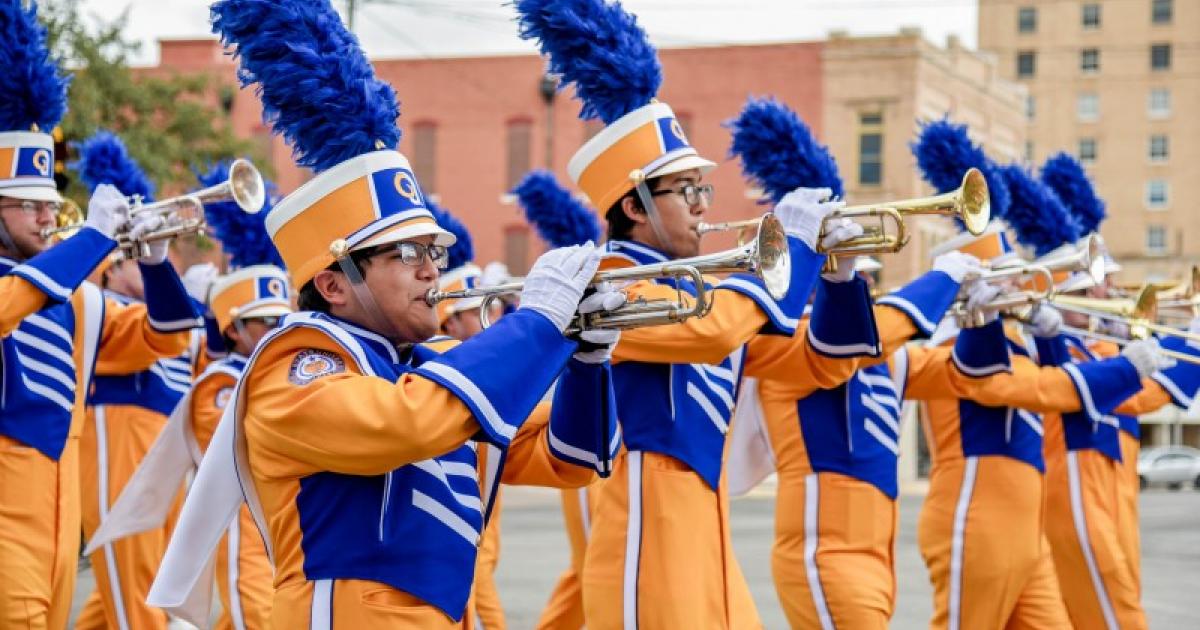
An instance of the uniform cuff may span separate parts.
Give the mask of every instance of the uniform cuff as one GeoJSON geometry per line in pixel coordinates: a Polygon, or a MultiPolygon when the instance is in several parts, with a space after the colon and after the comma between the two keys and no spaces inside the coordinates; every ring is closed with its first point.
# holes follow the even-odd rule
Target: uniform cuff
{"type": "Polygon", "coordinates": [[[931,336],[942,318],[958,296],[960,285],[947,274],[940,271],[930,271],[897,290],[878,300],[878,304],[892,307],[906,314],[925,337],[931,336]]]}
{"type": "Polygon", "coordinates": [[[195,302],[187,293],[173,266],[168,262],[153,264],[138,262],[139,268],[143,278],[149,322],[152,328],[159,332],[176,332],[201,327],[205,323],[195,302]]]}
{"type": "MultiPolygon", "coordinates": [[[[1200,365],[1178,360],[1174,367],[1154,373],[1151,378],[1166,390],[1175,405],[1184,409],[1189,409],[1200,386],[1200,365]]],[[[1163,348],[1186,354],[1200,358],[1200,351],[1187,344],[1186,340],[1178,337],[1165,337],[1160,341],[1163,348]]]]}
{"type": "Polygon", "coordinates": [[[832,357],[879,356],[882,352],[868,285],[863,279],[857,277],[847,282],[833,282],[823,279],[817,282],[808,331],[808,341],[817,352],[832,357]]]}
{"type": "Polygon", "coordinates": [[[768,317],[768,323],[760,332],[764,334],[793,335],[826,258],[824,254],[816,253],[798,238],[787,236],[790,256],[790,274],[788,290],[783,299],[777,301],[771,298],[761,280],[750,274],[736,274],[719,283],[716,288],[735,291],[751,298],[768,317]]]}
{"type": "Polygon", "coordinates": [[[116,246],[116,242],[93,228],[85,227],[66,240],[33,257],[12,269],[10,274],[25,279],[47,295],[53,302],[64,303],[116,246]]]}
{"type": "Polygon", "coordinates": [[[612,461],[620,447],[615,398],[612,382],[611,365],[607,362],[599,364],[588,364],[573,359],[568,362],[555,390],[550,414],[548,442],[551,453],[560,460],[582,467],[596,470],[601,477],[608,477],[612,468],[612,461]]]}
{"type": "Polygon", "coordinates": [[[998,319],[983,326],[964,329],[959,332],[951,353],[952,361],[960,372],[968,376],[980,378],[999,373],[1012,373],[1011,358],[1002,321],[998,319]]]}

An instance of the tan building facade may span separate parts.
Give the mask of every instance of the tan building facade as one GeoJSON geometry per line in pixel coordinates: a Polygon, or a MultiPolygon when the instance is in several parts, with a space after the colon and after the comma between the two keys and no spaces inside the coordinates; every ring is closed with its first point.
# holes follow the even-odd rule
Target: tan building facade
{"type": "Polygon", "coordinates": [[[1200,0],[979,0],[979,49],[995,54],[1001,74],[1028,87],[1027,117],[1030,158],[1037,164],[1060,149],[1081,157],[1108,206],[1109,217],[1102,230],[1111,251],[1124,264],[1121,281],[1180,278],[1187,267],[1200,261],[1200,116],[1200,0]]]}

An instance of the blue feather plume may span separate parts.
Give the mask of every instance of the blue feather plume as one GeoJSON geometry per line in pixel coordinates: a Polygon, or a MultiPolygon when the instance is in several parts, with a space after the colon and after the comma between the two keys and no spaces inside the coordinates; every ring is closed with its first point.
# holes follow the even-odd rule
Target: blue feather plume
{"type": "Polygon", "coordinates": [[[1021,165],[1011,164],[999,168],[1012,198],[1005,219],[1016,233],[1018,242],[1035,250],[1036,257],[1045,255],[1061,245],[1076,241],[1080,235],[1078,225],[1054,192],[1035,178],[1021,165]]]}
{"type": "Polygon", "coordinates": [[[577,97],[584,101],[580,116],[584,119],[598,118],[607,124],[649,103],[656,96],[662,81],[662,71],[655,49],[633,15],[626,12],[619,2],[608,3],[603,0],[516,0],[520,37],[537,41],[540,51],[549,58],[549,72],[560,75],[562,84],[573,84],[577,97]]]}
{"type": "Polygon", "coordinates": [[[263,118],[292,146],[296,163],[320,172],[348,159],[381,148],[396,148],[400,139],[398,100],[391,86],[377,79],[355,36],[344,28],[340,17],[327,0],[220,0],[211,6],[212,27],[226,46],[233,46],[240,65],[238,75],[242,86],[257,84],[257,92],[263,104],[263,118]]]}
{"type": "Polygon", "coordinates": [[[750,97],[738,116],[724,124],[733,132],[730,156],[740,159],[745,176],[759,184],[773,201],[778,202],[784,195],[798,187],[815,188],[828,187],[839,197],[845,193],[835,160],[827,147],[817,142],[810,129],[794,111],[775,99],[750,97]]]}
{"type": "Polygon", "coordinates": [[[58,124],[67,111],[67,88],[71,79],[61,74],[57,61],[51,55],[46,43],[46,28],[37,21],[37,4],[32,2],[27,10],[21,0],[0,0],[0,96],[0,131],[29,131],[35,123],[42,131],[48,132],[58,124]]]}
{"type": "MultiPolygon", "coordinates": [[[[210,232],[221,244],[223,251],[230,256],[230,267],[239,268],[261,264],[268,264],[284,267],[284,262],[271,240],[264,222],[278,196],[278,188],[272,183],[265,180],[266,201],[261,211],[254,214],[246,213],[233,201],[205,204],[204,213],[210,232]]],[[[212,165],[204,172],[195,173],[201,187],[213,186],[228,181],[231,161],[223,161],[212,165]]]]}
{"type": "Polygon", "coordinates": [[[924,179],[940,193],[947,192],[958,188],[966,171],[972,167],[980,169],[984,175],[989,188],[992,218],[1005,218],[1010,203],[1010,196],[1003,177],[998,171],[998,166],[988,158],[982,149],[970,140],[966,126],[953,124],[947,118],[925,123],[920,130],[918,138],[911,146],[924,179]]]}
{"type": "Polygon", "coordinates": [[[1105,204],[1097,195],[1091,182],[1083,168],[1076,159],[1068,154],[1060,152],[1047,160],[1042,166],[1040,176],[1042,182],[1055,192],[1079,224],[1080,232],[1085,235],[1097,232],[1106,215],[1105,204]]]}
{"type": "Polygon", "coordinates": [[[155,186],[135,160],[129,154],[121,139],[110,131],[101,129],[79,145],[79,160],[71,164],[72,169],[76,170],[89,192],[93,192],[100,184],[109,184],[115,187],[125,196],[139,195],[145,201],[153,201],[155,186]]]}
{"type": "Polygon", "coordinates": [[[584,244],[589,241],[599,242],[601,227],[596,215],[573,196],[570,191],[562,186],[550,171],[540,169],[529,172],[513,191],[523,209],[527,221],[534,226],[538,235],[553,248],[584,244]]]}
{"type": "Polygon", "coordinates": [[[447,252],[448,258],[446,270],[455,269],[473,261],[474,257],[474,250],[471,235],[465,224],[443,207],[426,198],[426,205],[433,215],[436,223],[456,236],[456,243],[449,247],[447,252]]]}

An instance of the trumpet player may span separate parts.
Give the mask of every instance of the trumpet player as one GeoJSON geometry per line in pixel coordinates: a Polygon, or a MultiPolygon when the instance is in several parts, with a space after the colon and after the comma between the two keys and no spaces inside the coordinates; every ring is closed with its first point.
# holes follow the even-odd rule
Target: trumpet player
{"type": "Polygon", "coordinates": [[[165,241],[140,266],[146,287],[147,305],[126,306],[104,298],[99,288],[84,281],[115,247],[118,231],[137,238],[155,227],[154,219],[125,223],[126,200],[112,187],[100,187],[92,197],[86,221],[77,234],[54,246],[42,233],[55,225],[55,216],[63,200],[55,188],[52,137],[37,130],[54,128],[65,108],[66,85],[45,46],[45,30],[36,22],[36,7],[26,9],[22,3],[6,2],[0,7],[1,19],[16,33],[1,42],[7,59],[19,60],[0,67],[4,85],[19,86],[0,100],[0,118],[7,126],[0,136],[0,162],[7,165],[0,183],[0,336],[3,353],[3,399],[0,403],[0,561],[0,627],[66,627],[74,588],[80,531],[79,438],[92,374],[126,373],[146,368],[158,358],[178,355],[187,349],[188,329],[198,321],[167,258],[165,241]]]}

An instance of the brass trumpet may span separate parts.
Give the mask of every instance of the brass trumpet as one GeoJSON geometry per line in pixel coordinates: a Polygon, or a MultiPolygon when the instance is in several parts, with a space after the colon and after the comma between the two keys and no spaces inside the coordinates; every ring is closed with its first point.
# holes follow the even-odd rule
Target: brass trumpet
{"type": "MultiPolygon", "coordinates": [[[[837,257],[846,257],[859,255],[897,253],[910,240],[904,216],[933,215],[957,217],[963,222],[968,232],[974,235],[982,234],[990,221],[990,198],[986,180],[980,170],[971,167],[964,175],[959,189],[938,195],[891,202],[844,207],[830,214],[825,221],[838,218],[875,219],[878,223],[874,226],[864,226],[864,235],[843,242],[826,251],[818,247],[819,252],[830,254],[823,271],[828,274],[837,270],[837,257]],[[895,226],[895,234],[887,230],[888,218],[895,226]]],[[[826,235],[824,224],[819,239],[826,235]]]]}
{"type": "MultiPolygon", "coordinates": [[[[675,323],[694,317],[703,317],[712,309],[710,290],[705,285],[703,274],[751,272],[761,279],[774,299],[780,299],[786,294],[790,280],[790,256],[782,224],[770,213],[753,222],[758,224],[755,239],[745,244],[721,252],[659,263],[599,271],[591,283],[663,279],[688,280],[695,286],[696,294],[690,305],[677,284],[676,300],[638,298],[613,311],[578,315],[566,330],[567,334],[594,329],[627,329],[675,323]]],[[[443,292],[432,290],[426,295],[426,302],[431,305],[449,299],[483,298],[480,309],[480,320],[484,327],[490,326],[489,309],[494,300],[522,291],[523,282],[512,282],[494,286],[443,292]]]]}
{"type": "Polygon", "coordinates": [[[1143,338],[1152,332],[1200,342],[1200,335],[1173,327],[1156,323],[1158,307],[1158,292],[1153,284],[1145,284],[1135,298],[1094,298],[1058,295],[1051,299],[1051,303],[1062,310],[1079,313],[1093,317],[1123,322],[1129,326],[1131,335],[1135,338],[1143,338]]]}
{"type": "MultiPolygon", "coordinates": [[[[203,205],[233,200],[243,211],[251,214],[259,212],[265,203],[266,189],[260,173],[248,160],[238,159],[231,164],[228,181],[187,194],[150,203],[143,203],[140,196],[131,197],[125,227],[115,236],[124,259],[131,260],[149,256],[149,243],[201,232],[206,225],[203,213],[203,205]],[[132,226],[134,219],[149,214],[162,216],[164,224],[159,228],[141,236],[136,240],[129,238],[128,231],[132,226]],[[182,217],[180,213],[189,209],[194,216],[182,217]]],[[[82,227],[82,219],[63,224],[41,231],[43,239],[58,234],[72,233],[82,227]]]]}

